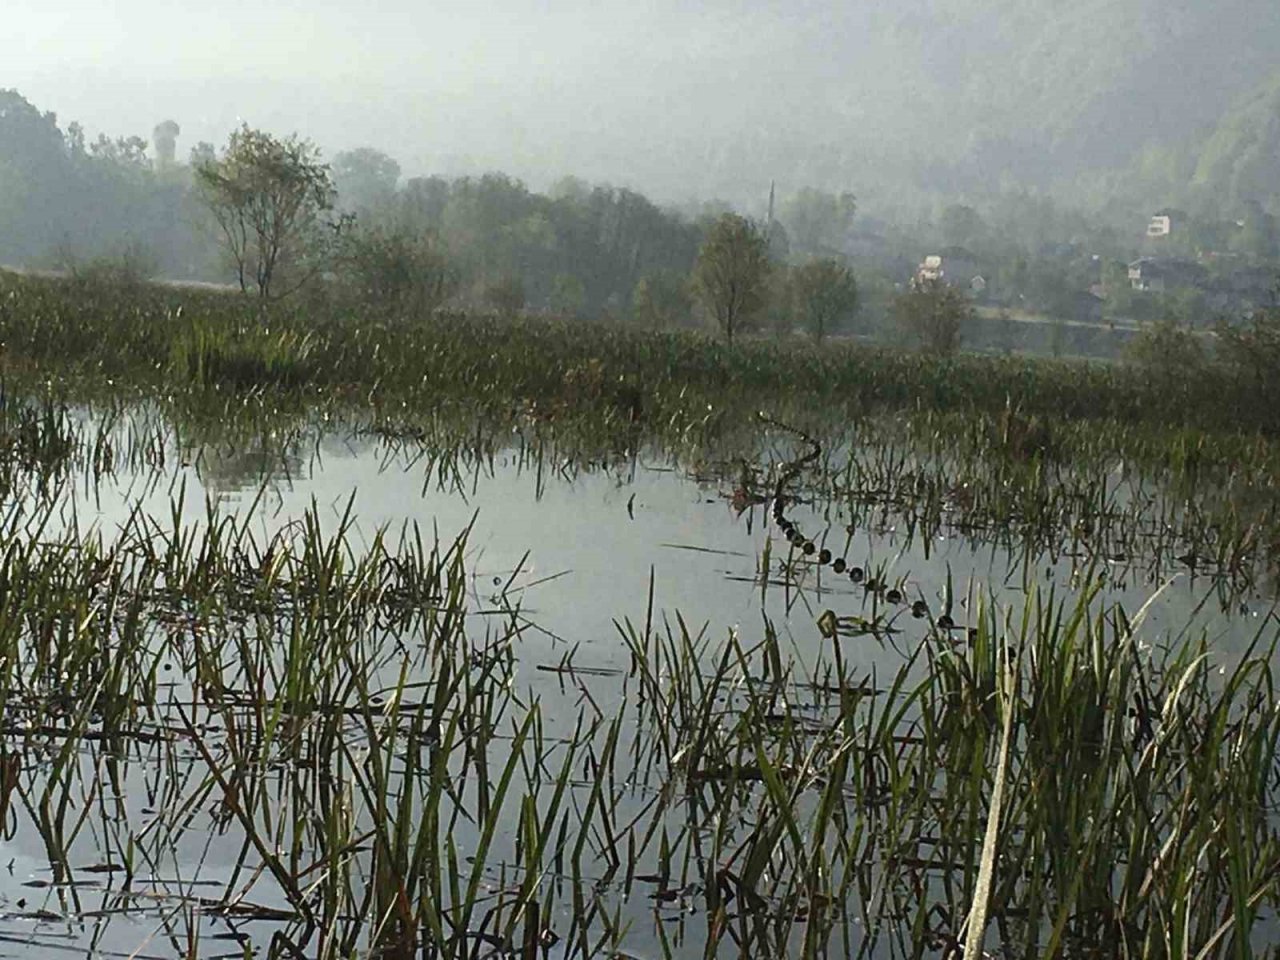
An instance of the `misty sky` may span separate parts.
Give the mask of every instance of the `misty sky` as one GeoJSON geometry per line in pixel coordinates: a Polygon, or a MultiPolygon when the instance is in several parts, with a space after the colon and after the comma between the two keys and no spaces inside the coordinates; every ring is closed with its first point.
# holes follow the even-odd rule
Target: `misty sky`
{"type": "Polygon", "coordinates": [[[183,126],[182,148],[204,139],[220,143],[239,119],[280,132],[299,131],[333,150],[368,144],[387,149],[412,173],[445,168],[496,168],[603,176],[609,168],[625,182],[658,164],[697,159],[699,130],[709,145],[721,132],[796,120],[799,115],[834,106],[829,77],[851,45],[822,3],[643,3],[627,0],[557,3],[511,0],[489,3],[406,0],[227,0],[217,3],[164,0],[119,0],[97,4],[8,0],[1,86],[14,86],[39,106],[56,111],[63,124],[77,118],[92,132],[146,134],[160,118],[173,117],[183,126]],[[690,157],[671,157],[666,139],[674,134],[690,157]]]}
{"type": "Polygon", "coordinates": [[[875,178],[907,174],[937,186],[937,163],[967,162],[971,182],[995,184],[1007,175],[1048,177],[1087,170],[1089,162],[1119,163],[1156,140],[1175,140],[1208,128],[1235,97],[1275,69],[1280,7],[1276,0],[845,0],[304,0],[5,0],[0,53],[0,87],[15,87],[37,106],[96,133],[148,135],[156,121],[171,117],[182,125],[181,154],[201,139],[220,144],[241,120],[279,134],[298,132],[333,152],[369,144],[396,156],[407,174],[508,171],[541,188],[564,174],[633,186],[665,199],[762,197],[775,175],[786,190],[806,183],[865,195],[875,178]]]}

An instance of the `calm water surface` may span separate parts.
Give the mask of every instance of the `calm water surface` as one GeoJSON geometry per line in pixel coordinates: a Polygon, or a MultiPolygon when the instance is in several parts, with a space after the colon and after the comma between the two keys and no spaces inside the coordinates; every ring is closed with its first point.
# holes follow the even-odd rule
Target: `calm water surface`
{"type": "MultiPolygon", "coordinates": [[[[358,545],[385,529],[392,540],[412,524],[447,543],[469,528],[466,538],[472,613],[478,631],[502,594],[518,600],[524,628],[517,646],[517,684],[569,716],[575,695],[550,668],[564,661],[601,670],[591,686],[603,709],[620,698],[629,658],[618,623],[644,624],[652,576],[655,620],[682,618],[714,638],[735,630],[747,638],[763,636],[766,620],[801,661],[814,658],[826,644],[816,623],[826,609],[840,615],[892,617],[892,634],[841,638],[842,652],[856,672],[891,674],[925,637],[929,621],[912,617],[908,605],[922,598],[936,615],[944,609],[948,579],[953,586],[952,616],[961,628],[968,624],[970,598],[984,593],[1017,609],[1035,588],[1071,600],[1088,573],[1085,558],[1024,557],[956,537],[911,541],[893,527],[847,530],[848,518],[830,504],[800,504],[790,513],[809,534],[848,561],[901,586],[904,602],[887,605],[856,584],[791,553],[759,502],[739,512],[731,502],[734,481],[703,482],[656,456],[605,469],[568,471],[524,461],[514,452],[444,481],[426,462],[374,442],[329,437],[311,453],[283,462],[209,451],[185,466],[175,450],[164,474],[121,471],[95,484],[82,480],[61,492],[60,520],[110,538],[138,503],[163,526],[178,502],[184,523],[203,524],[209,497],[224,514],[252,514],[252,526],[264,538],[314,509],[327,529],[336,529],[350,508],[358,545]],[[772,557],[767,579],[759,569],[767,547],[772,557]]],[[[194,831],[166,862],[153,864],[125,906],[113,876],[81,872],[76,891],[52,886],[48,856],[25,811],[17,811],[18,830],[5,846],[0,877],[0,956],[175,956],[178,897],[220,897],[241,850],[236,840],[194,831]]],[[[1141,630],[1153,645],[1188,628],[1208,630],[1224,663],[1244,650],[1269,615],[1270,602],[1259,596],[1221,601],[1212,583],[1182,575],[1160,592],[1141,630]]],[[[1162,586],[1134,568],[1102,561],[1091,572],[1106,579],[1101,600],[1135,612],[1162,586]]],[[[243,956],[243,945],[271,927],[207,918],[200,956],[243,956]]],[[[78,867],[113,860],[113,841],[89,826],[72,845],[78,867]]],[[[129,773],[125,790],[131,815],[146,823],[148,783],[157,775],[144,764],[129,773]]],[[[637,897],[635,930],[627,942],[641,956],[657,955],[649,915],[656,909],[637,897]]],[[[86,777],[98,761],[84,761],[86,777]]]]}

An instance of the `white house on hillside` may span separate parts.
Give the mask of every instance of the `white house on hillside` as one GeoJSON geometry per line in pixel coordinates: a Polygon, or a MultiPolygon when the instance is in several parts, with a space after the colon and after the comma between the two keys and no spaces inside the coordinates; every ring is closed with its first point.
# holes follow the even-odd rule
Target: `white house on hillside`
{"type": "Polygon", "coordinates": [[[916,278],[917,282],[935,282],[940,281],[944,278],[943,261],[941,255],[928,255],[917,269],[916,278]]]}

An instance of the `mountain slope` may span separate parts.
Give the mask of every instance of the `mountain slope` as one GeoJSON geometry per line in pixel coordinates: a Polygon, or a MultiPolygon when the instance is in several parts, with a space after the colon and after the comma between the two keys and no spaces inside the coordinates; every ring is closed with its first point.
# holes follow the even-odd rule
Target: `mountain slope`
{"type": "Polygon", "coordinates": [[[1280,209],[1280,69],[1269,81],[1244,99],[1223,117],[1200,151],[1192,180],[1192,187],[1197,195],[1209,198],[1221,198],[1234,208],[1253,202],[1280,209]]]}

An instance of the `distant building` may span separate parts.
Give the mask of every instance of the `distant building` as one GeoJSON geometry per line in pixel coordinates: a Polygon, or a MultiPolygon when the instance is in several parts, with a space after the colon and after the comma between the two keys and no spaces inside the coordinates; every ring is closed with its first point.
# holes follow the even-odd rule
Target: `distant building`
{"type": "Polygon", "coordinates": [[[943,282],[962,289],[975,296],[984,296],[988,287],[984,265],[966,248],[956,246],[944,249],[941,253],[927,256],[916,269],[913,280],[916,285],[943,282]]]}
{"type": "Polygon", "coordinates": [[[155,150],[156,166],[161,169],[169,167],[175,163],[177,138],[180,133],[180,126],[172,120],[164,120],[153,129],[153,139],[155,150]]]}
{"type": "Polygon", "coordinates": [[[941,255],[927,255],[917,269],[915,278],[918,283],[933,282],[940,282],[944,277],[943,263],[941,255]]]}
{"type": "Polygon", "coordinates": [[[1150,239],[1160,241],[1170,238],[1183,227],[1187,218],[1186,214],[1181,211],[1172,209],[1163,209],[1152,215],[1147,225],[1146,236],[1150,239]]]}
{"type": "Polygon", "coordinates": [[[1128,277],[1132,287],[1135,291],[1150,292],[1163,292],[1166,286],[1166,277],[1154,258],[1141,258],[1129,264],[1128,269],[1128,277]]]}
{"type": "Polygon", "coordinates": [[[1136,291],[1157,293],[1180,288],[1201,286],[1205,273],[1204,269],[1195,262],[1171,258],[1143,257],[1130,263],[1128,267],[1128,275],[1132,288],[1136,291]]]}
{"type": "Polygon", "coordinates": [[[965,247],[956,245],[945,248],[940,251],[945,275],[951,284],[962,287],[972,288],[974,278],[983,277],[985,286],[985,273],[987,268],[985,262],[965,247]]]}

